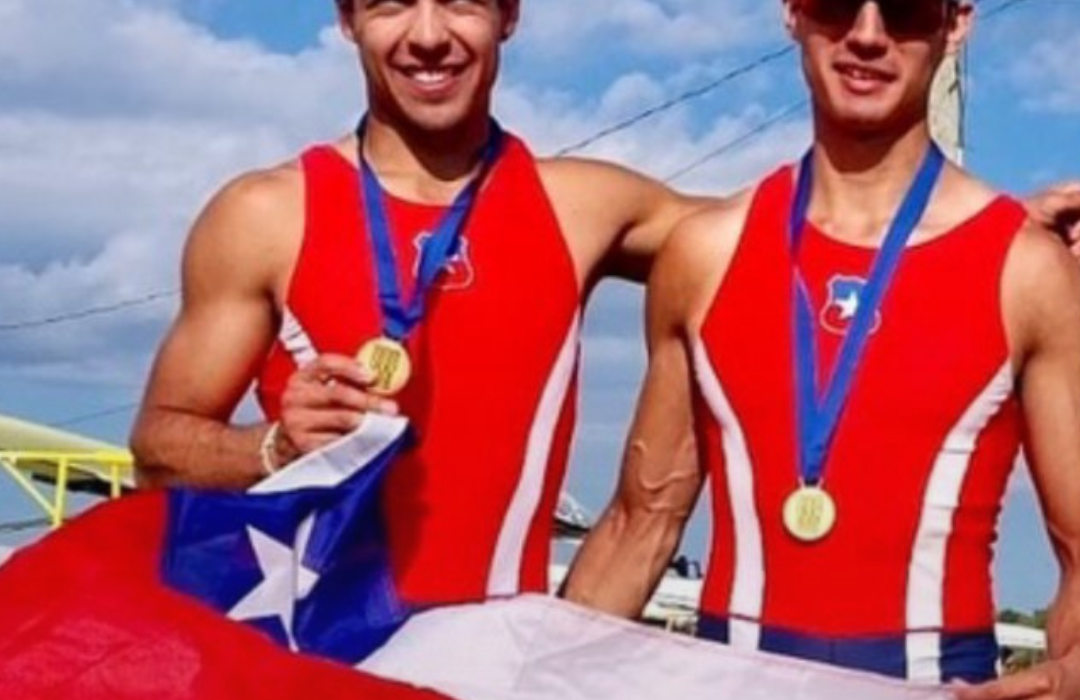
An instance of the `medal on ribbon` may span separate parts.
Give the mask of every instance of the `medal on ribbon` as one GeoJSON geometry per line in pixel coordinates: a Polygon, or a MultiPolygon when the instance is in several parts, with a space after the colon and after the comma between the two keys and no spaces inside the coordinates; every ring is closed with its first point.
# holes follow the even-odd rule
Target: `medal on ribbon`
{"type": "Polygon", "coordinates": [[[373,393],[388,396],[396,394],[407,385],[412,373],[412,364],[406,345],[407,338],[424,319],[426,300],[447,265],[459,251],[464,229],[475,205],[484,181],[497,160],[503,142],[503,132],[495,120],[491,121],[488,140],[482,152],[478,172],[456,197],[420,251],[414,291],[407,303],[404,298],[394,247],[392,230],[386,208],[384,191],[374,171],[363,154],[366,117],[357,129],[361,183],[361,195],[368,233],[374,252],[378,284],[378,295],[383,324],[382,336],[367,341],[358,352],[357,361],[374,379],[369,388],[373,393]]]}
{"type": "Polygon", "coordinates": [[[838,519],[838,504],[824,488],[824,473],[827,459],[879,310],[891,285],[908,242],[924,215],[946,160],[939,148],[932,144],[886,235],[872,266],[870,277],[860,296],[854,319],[844,339],[827,385],[820,392],[814,314],[808,291],[798,266],[798,253],[808,217],[813,179],[813,153],[808,153],[802,162],[790,219],[790,235],[794,302],[795,370],[799,476],[800,485],[784,504],[782,516],[786,531],[800,542],[813,543],[823,540],[834,530],[838,519]]]}

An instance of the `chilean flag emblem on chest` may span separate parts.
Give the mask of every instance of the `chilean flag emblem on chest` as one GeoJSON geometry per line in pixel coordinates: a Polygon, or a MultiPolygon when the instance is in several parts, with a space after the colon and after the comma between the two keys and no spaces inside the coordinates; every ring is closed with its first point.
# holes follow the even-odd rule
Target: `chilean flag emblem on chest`
{"type": "MultiPolygon", "coordinates": [[[[862,277],[843,275],[835,275],[829,281],[827,287],[827,299],[820,312],[820,323],[826,330],[839,335],[846,335],[854,320],[859,308],[867,282],[862,277]]],[[[875,316],[871,332],[876,333],[882,324],[882,317],[879,310],[875,316]]]]}
{"type": "MultiPolygon", "coordinates": [[[[470,240],[463,236],[459,241],[458,250],[445,264],[441,275],[436,284],[436,288],[449,291],[463,290],[471,287],[475,279],[475,272],[470,253],[470,240]]],[[[414,280],[419,273],[419,266],[424,247],[433,235],[427,231],[423,231],[414,238],[415,258],[413,269],[414,280]]]]}

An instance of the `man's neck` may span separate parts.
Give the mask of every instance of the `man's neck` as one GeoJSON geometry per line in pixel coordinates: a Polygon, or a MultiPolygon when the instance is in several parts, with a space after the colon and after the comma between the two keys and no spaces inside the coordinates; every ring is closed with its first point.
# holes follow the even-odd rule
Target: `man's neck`
{"type": "Polygon", "coordinates": [[[462,183],[474,174],[479,164],[479,158],[490,132],[490,120],[486,118],[472,120],[458,128],[441,132],[426,132],[386,119],[373,111],[368,118],[362,146],[365,157],[378,175],[383,186],[396,195],[406,199],[437,204],[447,204],[456,194],[462,183]]]}
{"type": "Polygon", "coordinates": [[[881,242],[888,224],[893,220],[926,154],[931,142],[926,120],[922,120],[899,132],[863,137],[831,130],[818,121],[814,152],[814,187],[810,219],[835,237],[858,244],[873,245],[881,242]]]}

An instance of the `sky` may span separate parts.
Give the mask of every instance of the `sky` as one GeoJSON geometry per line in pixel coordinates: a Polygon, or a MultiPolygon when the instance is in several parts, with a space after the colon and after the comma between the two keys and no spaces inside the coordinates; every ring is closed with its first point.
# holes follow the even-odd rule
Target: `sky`
{"type": "MultiPolygon", "coordinates": [[[[242,171],[284,161],[312,142],[329,140],[350,128],[363,109],[363,88],[354,53],[333,27],[332,0],[0,0],[0,411],[124,443],[156,343],[175,311],[179,252],[194,215],[217,188],[242,171]],[[83,311],[116,306],[115,312],[83,315],[83,311]]],[[[507,47],[494,111],[507,127],[527,138],[538,154],[550,154],[787,45],[776,3],[753,0],[524,0],[521,29],[507,47]]],[[[967,52],[966,165],[1000,189],[1022,193],[1080,173],[1080,89],[1072,58],[1080,53],[1080,0],[983,0],[984,16],[967,52]]],[[[799,111],[762,128],[805,97],[796,59],[790,53],[589,147],[583,155],[612,159],[663,179],[718,149],[723,153],[671,184],[702,193],[728,193],[800,154],[809,142],[808,116],[799,111]]],[[[584,345],[582,415],[567,487],[594,513],[601,509],[610,493],[644,361],[640,324],[641,291],[627,284],[605,283],[591,301],[584,345]]],[[[1001,605],[1031,610],[1048,602],[1057,580],[1030,482],[1021,471],[1010,490],[997,566],[1001,605]]],[[[33,512],[10,488],[0,485],[0,521],[33,512]]],[[[707,519],[697,516],[683,546],[699,558],[706,549],[707,519]]]]}

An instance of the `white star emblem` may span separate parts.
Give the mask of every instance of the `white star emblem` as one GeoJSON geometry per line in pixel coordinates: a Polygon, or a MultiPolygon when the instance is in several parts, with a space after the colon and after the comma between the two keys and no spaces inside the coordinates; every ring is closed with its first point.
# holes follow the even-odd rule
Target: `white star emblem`
{"type": "Polygon", "coordinates": [[[319,580],[319,574],[303,566],[303,557],[308,545],[316,518],[313,514],[300,525],[293,547],[289,547],[251,527],[246,528],[264,579],[227,614],[229,618],[242,622],[270,618],[279,618],[284,627],[290,649],[298,651],[293,629],[296,603],[308,597],[319,580]]]}
{"type": "Polygon", "coordinates": [[[852,290],[847,297],[839,298],[836,303],[837,306],[840,310],[840,320],[849,320],[854,318],[857,312],[859,305],[859,295],[857,291],[852,290]]]}

